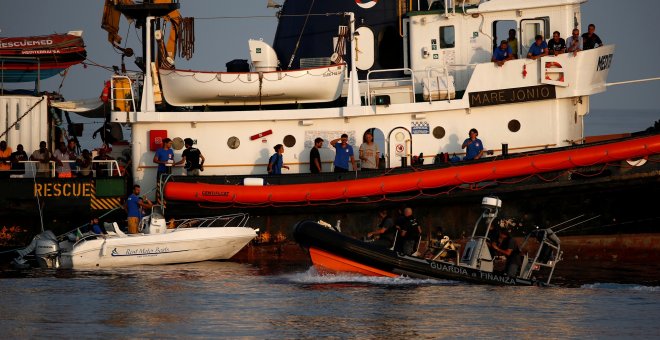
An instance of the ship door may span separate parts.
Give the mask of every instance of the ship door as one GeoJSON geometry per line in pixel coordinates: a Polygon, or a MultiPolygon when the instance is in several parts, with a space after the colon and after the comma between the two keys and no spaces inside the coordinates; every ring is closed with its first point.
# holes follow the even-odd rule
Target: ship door
{"type": "Polygon", "coordinates": [[[525,58],[531,45],[535,42],[535,36],[541,34],[546,41],[545,27],[546,23],[545,20],[539,19],[527,19],[521,21],[520,44],[521,47],[519,53],[522,58],[525,58]]]}
{"type": "Polygon", "coordinates": [[[410,131],[403,127],[397,127],[389,132],[386,142],[388,147],[386,159],[388,160],[388,167],[391,168],[406,166],[410,164],[412,149],[412,139],[410,131]]]}

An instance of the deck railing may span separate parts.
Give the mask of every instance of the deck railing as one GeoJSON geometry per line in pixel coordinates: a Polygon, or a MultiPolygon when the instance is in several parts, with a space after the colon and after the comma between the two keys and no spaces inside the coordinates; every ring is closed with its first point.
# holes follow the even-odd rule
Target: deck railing
{"type": "MultiPolygon", "coordinates": [[[[82,170],[76,167],[71,167],[71,177],[82,178],[86,178],[90,177],[94,178],[101,177],[120,177],[125,175],[116,160],[92,160],[92,164],[96,164],[96,167],[92,166],[92,169],[89,169],[89,175],[81,176],[82,170]]],[[[60,177],[56,170],[57,168],[56,161],[51,161],[48,163],[49,169],[46,171],[39,171],[37,165],[41,161],[20,161],[19,163],[25,164],[25,170],[17,169],[7,170],[11,178],[33,178],[37,177],[52,178],[67,178],[63,176],[60,177]]],[[[75,164],[76,160],[66,160],[61,163],[75,164]]]]}

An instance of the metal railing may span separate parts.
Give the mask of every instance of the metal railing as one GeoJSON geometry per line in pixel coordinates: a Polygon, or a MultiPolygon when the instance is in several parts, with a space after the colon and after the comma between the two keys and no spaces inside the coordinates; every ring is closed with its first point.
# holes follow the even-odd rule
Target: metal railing
{"type": "Polygon", "coordinates": [[[133,88],[134,81],[131,77],[115,75],[111,80],[111,87],[110,92],[112,105],[111,106],[112,110],[128,112],[135,112],[137,108],[135,97],[135,92],[133,88]],[[117,98],[118,93],[124,94],[124,98],[117,98]]]}
{"type": "MultiPolygon", "coordinates": [[[[33,178],[37,177],[54,178],[58,178],[57,167],[57,161],[48,161],[48,171],[39,170],[38,164],[46,164],[40,161],[19,161],[18,163],[26,164],[24,169],[18,169],[4,170],[13,178],[33,178]]],[[[92,160],[92,164],[100,164],[94,170],[94,168],[82,170],[80,168],[72,167],[71,168],[72,177],[89,177],[88,175],[80,176],[80,172],[88,170],[92,177],[118,177],[125,176],[118,164],[117,160],[92,160]]],[[[65,160],[60,163],[76,163],[76,160],[65,160]]],[[[62,179],[67,177],[58,177],[62,179]]]]}
{"type": "MultiPolygon", "coordinates": [[[[410,82],[410,90],[406,92],[412,94],[412,102],[415,103],[415,79],[414,72],[409,68],[397,68],[395,69],[371,70],[367,73],[367,77],[366,81],[367,85],[366,101],[368,106],[372,105],[371,104],[372,91],[371,90],[371,81],[370,76],[375,73],[395,72],[400,71],[408,72],[410,75],[410,79],[397,79],[397,81],[410,82]]],[[[378,81],[383,81],[392,80],[394,79],[378,79],[378,81]]],[[[387,94],[386,90],[383,94],[387,94]]]]}

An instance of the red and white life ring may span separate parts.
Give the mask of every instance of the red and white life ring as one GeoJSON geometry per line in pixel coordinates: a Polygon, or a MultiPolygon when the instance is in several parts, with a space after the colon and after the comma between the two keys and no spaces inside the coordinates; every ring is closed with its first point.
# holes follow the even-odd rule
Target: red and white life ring
{"type": "Polygon", "coordinates": [[[545,65],[545,79],[547,80],[560,82],[564,82],[564,72],[563,67],[560,63],[556,62],[546,62],[545,65]],[[552,79],[549,74],[556,74],[558,75],[557,79],[552,79]],[[557,69],[558,70],[553,70],[553,69],[557,69]]]}

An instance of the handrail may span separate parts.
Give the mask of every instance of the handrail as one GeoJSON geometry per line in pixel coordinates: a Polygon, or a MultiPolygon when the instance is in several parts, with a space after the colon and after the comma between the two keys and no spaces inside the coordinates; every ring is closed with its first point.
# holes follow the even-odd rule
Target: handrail
{"type": "MultiPolygon", "coordinates": [[[[110,164],[110,169],[106,170],[109,176],[113,177],[114,172],[116,171],[118,175],[117,177],[121,177],[124,176],[117,160],[92,160],[92,163],[97,163],[101,164],[105,163],[110,164]]],[[[54,178],[56,170],[56,165],[57,161],[52,160],[48,162],[49,164],[49,168],[50,176],[54,178]]],[[[28,160],[26,161],[18,161],[18,163],[29,164],[37,164],[43,162],[39,161],[28,160]]],[[[19,170],[13,169],[11,170],[5,170],[11,173],[16,172],[21,172],[24,174],[29,170],[27,169],[19,170]]],[[[34,174],[34,175],[30,177],[36,177],[37,171],[35,166],[33,166],[30,172],[34,174]]],[[[59,162],[66,163],[76,163],[76,160],[63,160],[59,162]]],[[[96,170],[89,170],[96,175],[96,170]]],[[[80,172],[79,170],[76,172],[80,172]]]]}
{"type": "Polygon", "coordinates": [[[169,222],[172,226],[176,226],[175,229],[184,228],[220,227],[228,227],[232,226],[237,227],[246,227],[249,219],[249,214],[245,213],[236,213],[225,215],[208,217],[171,220],[169,222]],[[220,221],[220,226],[215,224],[220,221]]]}
{"type": "Polygon", "coordinates": [[[366,96],[367,106],[371,106],[371,95],[370,80],[371,82],[370,75],[373,73],[381,73],[388,72],[405,71],[410,72],[410,80],[406,80],[411,82],[411,86],[413,95],[413,103],[415,103],[415,78],[413,70],[411,68],[407,68],[402,68],[389,69],[375,70],[370,70],[367,74],[367,92],[366,96]]]}
{"type": "Polygon", "coordinates": [[[123,75],[113,75],[111,81],[111,89],[110,93],[112,106],[111,104],[112,111],[119,106],[115,104],[117,101],[124,102],[128,102],[131,108],[133,113],[137,112],[137,108],[135,100],[135,96],[133,86],[134,81],[131,77],[123,75]],[[126,90],[130,90],[130,98],[115,98],[115,94],[116,90],[122,91],[126,90]],[[115,87],[115,79],[124,79],[128,81],[128,87],[115,87]]]}

